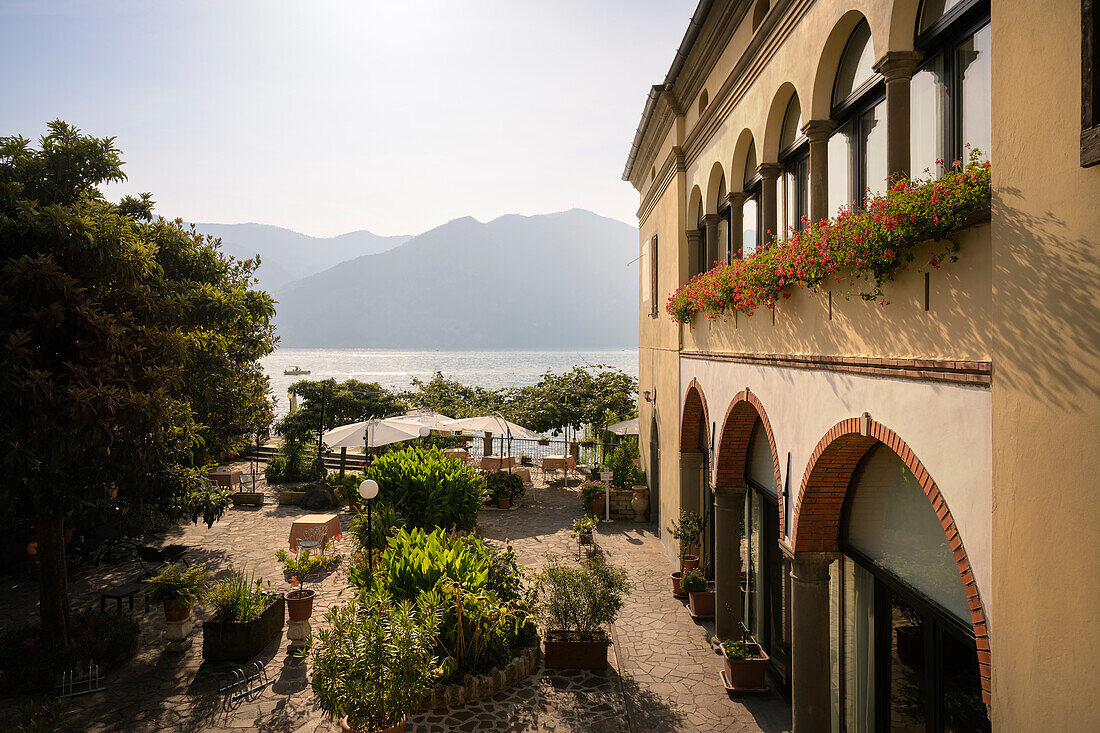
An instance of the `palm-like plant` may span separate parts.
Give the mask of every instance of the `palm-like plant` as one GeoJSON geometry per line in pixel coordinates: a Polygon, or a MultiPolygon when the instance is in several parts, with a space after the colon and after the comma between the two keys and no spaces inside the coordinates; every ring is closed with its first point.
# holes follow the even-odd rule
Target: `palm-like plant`
{"type": "Polygon", "coordinates": [[[169,616],[181,615],[185,616],[190,607],[206,598],[210,585],[210,576],[205,566],[184,567],[176,564],[172,564],[146,582],[145,591],[148,602],[154,605],[164,604],[169,616]]]}

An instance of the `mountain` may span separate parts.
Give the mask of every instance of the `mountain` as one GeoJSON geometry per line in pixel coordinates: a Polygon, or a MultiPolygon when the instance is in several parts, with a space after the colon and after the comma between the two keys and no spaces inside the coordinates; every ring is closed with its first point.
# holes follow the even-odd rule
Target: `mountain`
{"type": "Polygon", "coordinates": [[[380,236],[364,230],[352,232],[329,238],[314,237],[276,226],[252,223],[233,224],[196,223],[197,231],[222,238],[224,252],[239,258],[250,258],[260,254],[262,263],[256,274],[262,289],[273,290],[295,280],[321,271],[347,260],[388,250],[409,240],[410,236],[380,236]]]}
{"type": "Polygon", "coordinates": [[[579,209],[539,216],[507,215],[484,224],[466,216],[419,235],[387,252],[357,258],[277,289],[276,324],[282,347],[476,348],[537,349],[632,346],[637,343],[638,238],[635,227],[579,209]]]}

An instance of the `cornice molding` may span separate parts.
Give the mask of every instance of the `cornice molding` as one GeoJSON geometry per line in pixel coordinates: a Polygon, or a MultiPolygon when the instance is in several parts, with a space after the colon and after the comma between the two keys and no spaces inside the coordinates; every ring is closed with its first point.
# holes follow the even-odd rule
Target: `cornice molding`
{"type": "Polygon", "coordinates": [[[656,203],[672,183],[677,173],[684,173],[686,169],[682,149],[675,145],[665,160],[653,184],[648,189],[643,197],[636,215],[639,220],[639,226],[643,225],[654,208],[656,203]]]}

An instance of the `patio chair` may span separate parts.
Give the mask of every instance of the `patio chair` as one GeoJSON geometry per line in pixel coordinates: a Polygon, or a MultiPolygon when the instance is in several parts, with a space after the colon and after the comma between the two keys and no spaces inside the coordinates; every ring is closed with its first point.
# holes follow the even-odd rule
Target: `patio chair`
{"type": "Polygon", "coordinates": [[[307,530],[298,538],[297,543],[298,550],[306,549],[313,552],[318,550],[323,553],[327,537],[327,528],[324,524],[315,528],[307,530]]]}

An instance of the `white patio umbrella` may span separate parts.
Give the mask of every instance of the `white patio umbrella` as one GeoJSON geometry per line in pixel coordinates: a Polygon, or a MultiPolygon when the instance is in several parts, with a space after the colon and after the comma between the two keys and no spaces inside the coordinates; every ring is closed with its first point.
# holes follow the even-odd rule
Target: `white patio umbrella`
{"type": "Polygon", "coordinates": [[[439,429],[455,431],[485,432],[508,436],[512,438],[537,439],[543,437],[528,429],[497,416],[490,415],[453,420],[442,423],[439,429]]]}
{"type": "Polygon", "coordinates": [[[390,422],[413,424],[419,426],[425,426],[435,430],[446,430],[450,428],[442,427],[444,423],[451,422],[455,419],[432,410],[431,411],[415,412],[388,418],[390,422]]]}
{"type": "Polygon", "coordinates": [[[378,447],[419,437],[421,426],[411,423],[405,423],[392,419],[381,420],[374,419],[337,427],[323,434],[323,442],[331,448],[342,448],[363,446],[378,447]]]}
{"type": "Polygon", "coordinates": [[[621,435],[637,435],[639,432],[639,419],[636,417],[607,426],[608,431],[614,434],[621,435]]]}

